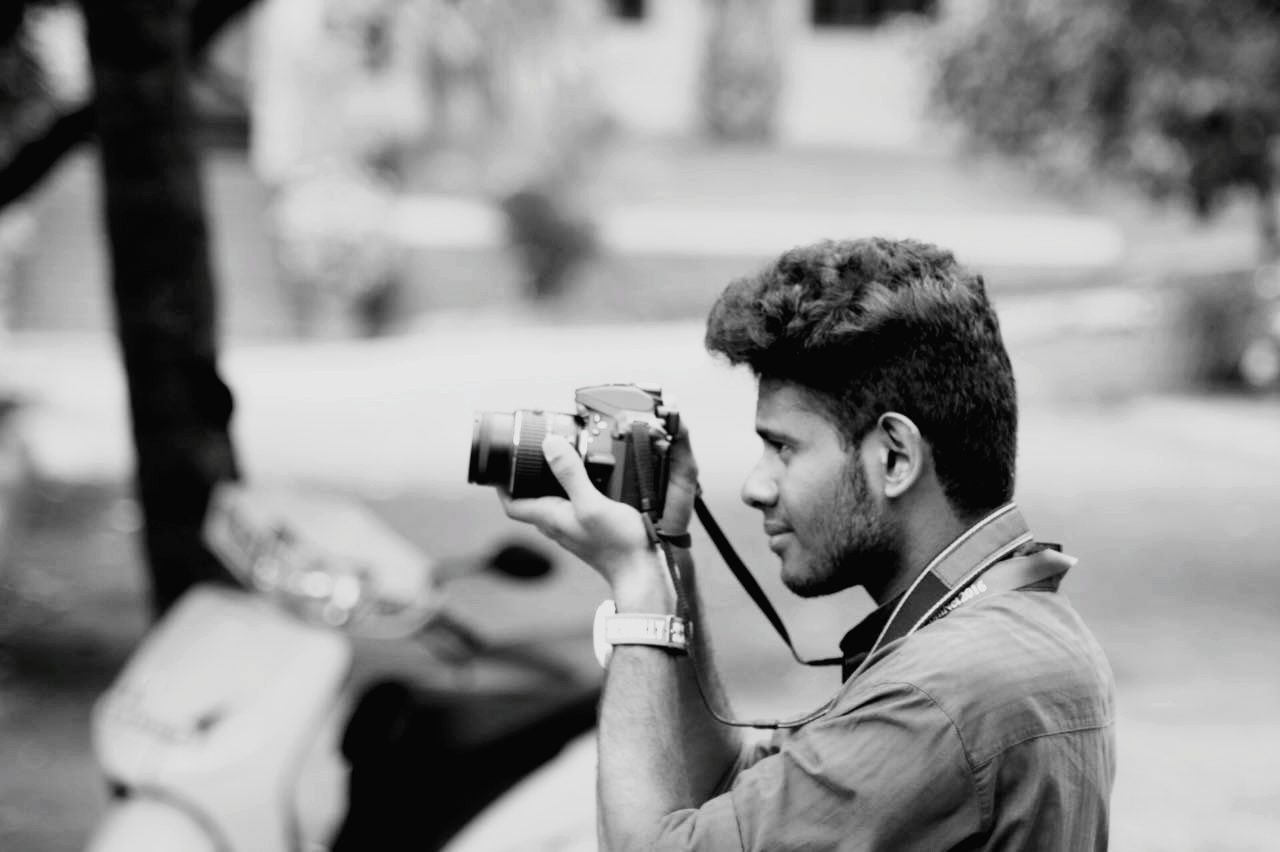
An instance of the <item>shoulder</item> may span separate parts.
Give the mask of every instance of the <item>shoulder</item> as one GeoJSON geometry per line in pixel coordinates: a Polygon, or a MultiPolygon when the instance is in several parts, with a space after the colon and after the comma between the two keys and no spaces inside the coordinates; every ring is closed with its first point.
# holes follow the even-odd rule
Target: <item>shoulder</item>
{"type": "Polygon", "coordinates": [[[802,726],[779,733],[758,761],[738,774],[726,794],[704,805],[698,816],[699,824],[735,826],[744,849],[845,849],[954,848],[983,829],[986,810],[984,792],[954,727],[929,697],[908,683],[879,684],[876,698],[846,712],[840,707],[802,726]]]}
{"type": "Polygon", "coordinates": [[[842,691],[839,703],[850,709],[880,696],[898,692],[906,683],[929,699],[954,726],[972,763],[978,764],[1020,742],[1048,735],[1108,727],[1114,712],[1114,684],[1110,667],[1098,643],[1062,593],[1013,591],[969,604],[890,647],[842,691]]]}

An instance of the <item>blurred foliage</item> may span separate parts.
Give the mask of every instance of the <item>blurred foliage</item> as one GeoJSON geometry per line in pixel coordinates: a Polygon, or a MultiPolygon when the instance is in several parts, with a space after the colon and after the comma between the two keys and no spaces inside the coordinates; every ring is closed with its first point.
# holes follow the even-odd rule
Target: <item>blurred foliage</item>
{"type": "Polygon", "coordinates": [[[403,253],[392,234],[393,193],[379,176],[364,169],[330,169],[305,179],[294,179],[283,186],[274,198],[271,211],[278,262],[300,333],[308,337],[371,335],[386,331],[392,322],[391,312],[402,275],[403,253]]]}
{"type": "Polygon", "coordinates": [[[781,47],[774,0],[715,0],[711,5],[707,44],[701,71],[700,92],[703,114],[709,134],[717,140],[755,142],[769,140],[774,134],[782,87],[781,47]]]}
{"type": "Polygon", "coordinates": [[[45,78],[26,24],[28,4],[17,0],[7,0],[0,8],[0,161],[7,161],[24,139],[46,119],[49,111],[49,95],[45,78]]]}
{"type": "Polygon", "coordinates": [[[255,166],[265,181],[274,186],[337,163],[342,168],[377,168],[392,182],[399,180],[403,154],[426,133],[426,96],[418,66],[422,23],[421,4],[407,0],[273,0],[262,5],[253,53],[253,141],[255,166]]]}
{"type": "Polygon", "coordinates": [[[426,92],[420,73],[421,4],[407,0],[286,0],[264,8],[259,87],[253,118],[256,167],[274,191],[269,211],[276,262],[297,332],[305,337],[366,336],[386,332],[392,326],[403,279],[403,252],[392,232],[395,199],[405,183],[406,160],[427,131],[426,92]]]}
{"type": "Polygon", "coordinates": [[[1280,124],[1280,3],[1270,0],[1103,0],[978,0],[955,8],[940,26],[933,100],[943,113],[957,120],[971,143],[1024,161],[1046,174],[1071,181],[1121,178],[1154,199],[1182,198],[1201,217],[1211,216],[1235,190],[1250,190],[1259,201],[1259,230],[1264,257],[1280,255],[1273,196],[1276,169],[1272,151],[1280,124]]]}
{"type": "MultiPolygon", "coordinates": [[[[0,10],[0,163],[7,163],[32,132],[40,127],[52,111],[51,97],[27,23],[28,4],[10,0],[0,10]]],[[[0,210],[0,331],[8,328],[18,307],[15,303],[19,296],[25,262],[35,236],[32,217],[26,207],[16,205],[0,210]]]]}
{"type": "Polygon", "coordinates": [[[594,50],[602,17],[598,5],[574,0],[527,0],[515,4],[500,0],[436,0],[427,21],[427,52],[433,99],[434,143],[437,149],[464,150],[484,177],[481,191],[496,197],[508,223],[508,233],[523,268],[527,293],[543,299],[566,291],[573,274],[596,247],[589,188],[594,166],[610,128],[597,86],[594,50]]]}
{"type": "Polygon", "coordinates": [[[588,188],[594,162],[606,135],[605,113],[596,89],[594,50],[601,10],[578,0],[352,0],[277,0],[266,7],[261,77],[254,115],[256,168],[278,189],[282,202],[274,207],[284,273],[301,288],[309,286],[317,303],[347,300],[357,313],[366,298],[390,292],[395,257],[371,243],[370,225],[388,219],[344,209],[317,217],[301,199],[328,192],[324,184],[355,180],[355,198],[382,197],[388,208],[406,187],[493,198],[503,215],[530,294],[542,298],[565,290],[576,267],[593,250],[594,232],[588,188]]]}
{"type": "Polygon", "coordinates": [[[596,84],[594,48],[601,16],[594,4],[573,0],[525,0],[517,5],[502,0],[436,0],[436,15],[427,21],[429,35],[437,84],[445,97],[463,95],[469,87],[483,104],[475,111],[473,129],[488,138],[487,151],[492,179],[502,188],[577,180],[583,175],[606,130],[603,105],[596,84]]]}
{"type": "Polygon", "coordinates": [[[1175,286],[1186,295],[1174,318],[1178,338],[1184,342],[1188,378],[1199,384],[1212,387],[1242,387],[1254,391],[1280,391],[1280,266],[1263,265],[1255,269],[1179,276],[1175,286]]]}
{"type": "Polygon", "coordinates": [[[526,277],[526,285],[531,295],[539,299],[555,297],[564,292],[574,269],[595,251],[596,232],[592,222],[586,217],[574,214],[554,195],[536,188],[513,192],[502,200],[501,207],[508,223],[508,237],[520,256],[526,277]]]}

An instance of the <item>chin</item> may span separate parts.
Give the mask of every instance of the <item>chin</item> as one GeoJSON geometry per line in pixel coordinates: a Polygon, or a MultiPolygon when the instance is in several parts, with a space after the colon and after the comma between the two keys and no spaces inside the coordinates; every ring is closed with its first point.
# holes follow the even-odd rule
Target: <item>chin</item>
{"type": "Polygon", "coordinates": [[[801,570],[789,570],[784,562],[781,578],[783,585],[794,594],[803,598],[815,598],[841,592],[851,584],[842,580],[836,572],[816,572],[810,565],[796,566],[801,570]]]}

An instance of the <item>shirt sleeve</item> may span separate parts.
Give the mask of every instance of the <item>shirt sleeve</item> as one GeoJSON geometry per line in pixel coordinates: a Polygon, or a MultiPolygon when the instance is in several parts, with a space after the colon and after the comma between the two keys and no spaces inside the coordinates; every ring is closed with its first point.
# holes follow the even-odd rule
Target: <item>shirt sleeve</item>
{"type": "Polygon", "coordinates": [[[779,748],[740,772],[729,790],[696,809],[681,810],[666,817],[656,850],[777,850],[845,849],[850,850],[948,849],[980,831],[984,820],[975,779],[955,726],[927,694],[908,683],[884,683],[864,689],[854,706],[839,709],[779,740],[779,748]]]}

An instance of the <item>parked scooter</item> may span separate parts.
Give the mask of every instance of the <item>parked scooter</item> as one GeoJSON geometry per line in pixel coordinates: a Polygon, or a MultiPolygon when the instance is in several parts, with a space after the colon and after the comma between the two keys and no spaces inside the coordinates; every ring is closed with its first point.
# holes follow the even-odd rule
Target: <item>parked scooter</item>
{"type": "MultiPolygon", "coordinates": [[[[441,579],[448,566],[428,560],[361,506],[344,500],[266,492],[226,483],[215,491],[204,532],[208,544],[245,588],[202,586],[192,590],[155,626],[92,712],[93,749],[114,795],[110,809],[87,846],[90,852],[267,852],[438,849],[487,805],[594,725],[599,682],[583,683],[573,669],[534,649],[493,647],[450,613],[441,579]],[[443,687],[432,695],[395,679],[378,682],[356,697],[349,694],[353,636],[422,641],[441,671],[490,666],[513,686],[508,692],[443,687]],[[479,717],[511,712],[510,697],[520,693],[541,698],[542,712],[487,737],[466,736],[465,729],[479,717]]],[[[514,577],[543,573],[551,564],[537,552],[508,547],[487,562],[514,577]]]]}

